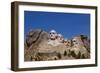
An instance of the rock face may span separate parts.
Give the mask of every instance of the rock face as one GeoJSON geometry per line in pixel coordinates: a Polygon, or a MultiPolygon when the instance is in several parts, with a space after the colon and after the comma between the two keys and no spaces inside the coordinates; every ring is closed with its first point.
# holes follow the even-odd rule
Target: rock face
{"type": "Polygon", "coordinates": [[[49,33],[46,32],[40,29],[36,29],[32,30],[28,33],[24,42],[24,60],[27,61],[40,61],[55,60],[59,60],[74,59],[85,59],[90,58],[90,42],[88,38],[89,37],[83,36],[85,35],[80,35],[71,39],[66,42],[67,43],[65,46],[64,42],[59,42],[59,40],[57,38],[52,40],[53,39],[50,39],[49,33]]]}
{"type": "Polygon", "coordinates": [[[48,35],[49,34],[39,29],[35,29],[37,30],[33,30],[28,33],[30,34],[28,34],[25,42],[27,46],[31,49],[35,47],[30,47],[31,46],[34,45],[35,46],[44,41],[47,41],[49,37],[48,35]]]}

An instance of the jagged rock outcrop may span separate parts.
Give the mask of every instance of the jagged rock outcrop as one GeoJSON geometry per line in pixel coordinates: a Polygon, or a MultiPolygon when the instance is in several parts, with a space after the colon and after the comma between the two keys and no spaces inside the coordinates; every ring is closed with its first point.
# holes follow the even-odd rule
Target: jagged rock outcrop
{"type": "Polygon", "coordinates": [[[81,36],[74,37],[72,40],[73,45],[71,50],[73,51],[78,55],[80,52],[81,54],[82,55],[86,58],[89,58],[90,57],[89,53],[90,55],[90,44],[87,37],[83,35],[79,35],[81,36]]]}
{"type": "Polygon", "coordinates": [[[35,29],[37,30],[33,30],[29,32],[25,41],[25,43],[29,50],[30,49],[36,49],[39,44],[43,42],[48,40],[49,37],[47,32],[45,32],[40,29],[35,29]],[[36,46],[36,47],[35,48],[35,46],[36,46]]]}
{"type": "Polygon", "coordinates": [[[24,49],[25,53],[24,57],[25,55],[25,59],[26,61],[31,59],[30,58],[30,57],[36,54],[38,50],[38,45],[43,42],[48,40],[49,37],[47,32],[45,32],[40,29],[37,29],[30,31],[27,36],[25,42],[24,46],[25,44],[24,49]]]}
{"type": "MultiPolygon", "coordinates": [[[[74,37],[66,42],[68,44],[66,45],[65,46],[64,40],[61,39],[60,43],[58,38],[57,40],[57,36],[56,34],[56,38],[50,39],[49,33],[46,32],[40,29],[35,29],[31,31],[27,34],[24,45],[24,54],[25,52],[24,57],[25,61],[40,61],[55,60],[59,60],[63,59],[61,60],[68,59],[83,59],[90,58],[90,42],[87,36],[81,35],[80,35],[76,37],[74,37]],[[64,42],[61,42],[62,41],[64,42]]],[[[52,37],[52,36],[50,33],[51,37],[52,37]]],[[[54,33],[53,35],[54,38],[54,33]]]]}

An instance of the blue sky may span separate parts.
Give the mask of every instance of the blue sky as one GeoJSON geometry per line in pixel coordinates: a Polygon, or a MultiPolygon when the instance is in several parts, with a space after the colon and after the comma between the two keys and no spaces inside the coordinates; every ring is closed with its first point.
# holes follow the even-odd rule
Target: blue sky
{"type": "Polygon", "coordinates": [[[62,34],[64,37],[65,38],[71,38],[78,35],[83,34],[88,36],[89,38],[90,34],[90,14],[86,14],[72,13],[68,13],[52,12],[48,12],[32,11],[24,11],[24,31],[25,35],[28,33],[30,29],[41,29],[48,32],[53,29],[57,31],[57,32],[62,34]]]}

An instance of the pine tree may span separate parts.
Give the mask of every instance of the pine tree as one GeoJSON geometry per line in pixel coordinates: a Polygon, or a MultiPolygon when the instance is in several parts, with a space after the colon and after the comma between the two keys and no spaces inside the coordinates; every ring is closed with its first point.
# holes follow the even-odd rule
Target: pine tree
{"type": "Polygon", "coordinates": [[[54,60],[57,60],[57,58],[54,58],[54,60]]]}
{"type": "Polygon", "coordinates": [[[59,52],[58,55],[57,55],[60,60],[61,58],[61,54],[59,52]]]}
{"type": "Polygon", "coordinates": [[[68,56],[69,58],[71,55],[71,51],[69,49],[68,56]]]}
{"type": "Polygon", "coordinates": [[[32,62],[33,59],[31,55],[30,59],[32,62]]]}
{"type": "Polygon", "coordinates": [[[76,57],[76,55],[74,51],[71,51],[71,53],[72,57],[76,57]]]}
{"type": "Polygon", "coordinates": [[[85,59],[85,57],[83,53],[81,57],[83,59],[85,59]]]}
{"type": "Polygon", "coordinates": [[[81,58],[81,53],[80,50],[76,58],[79,59],[81,58]]]}
{"type": "Polygon", "coordinates": [[[67,53],[65,49],[64,54],[64,56],[67,56],[67,53]]]}

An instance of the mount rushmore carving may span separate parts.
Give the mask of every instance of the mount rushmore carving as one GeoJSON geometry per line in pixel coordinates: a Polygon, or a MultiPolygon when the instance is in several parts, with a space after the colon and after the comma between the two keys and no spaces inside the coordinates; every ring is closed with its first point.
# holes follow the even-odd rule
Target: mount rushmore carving
{"type": "Polygon", "coordinates": [[[81,35],[74,37],[71,39],[64,38],[62,34],[57,33],[55,30],[51,30],[50,32],[46,32],[40,29],[34,29],[32,30],[27,34],[25,39],[24,42],[24,61],[40,61],[55,60],[61,60],[76,59],[85,59],[90,58],[90,41],[88,37],[84,35],[81,35]]]}

